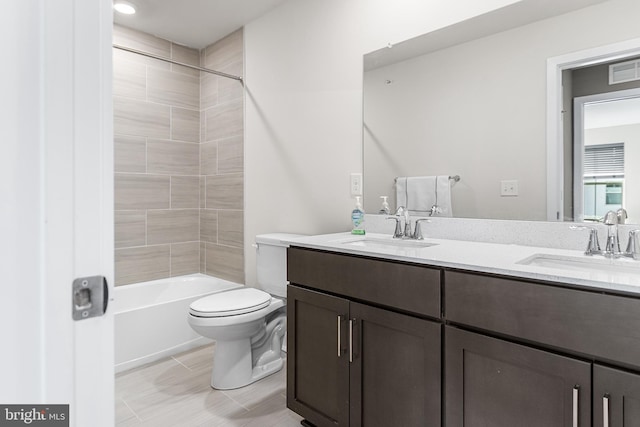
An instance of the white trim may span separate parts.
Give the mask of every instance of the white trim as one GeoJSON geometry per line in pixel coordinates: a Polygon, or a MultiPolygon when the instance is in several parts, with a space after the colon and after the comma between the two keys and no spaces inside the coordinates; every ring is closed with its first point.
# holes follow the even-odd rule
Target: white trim
{"type": "Polygon", "coordinates": [[[604,46],[579,51],[547,59],[547,148],[547,220],[552,221],[563,220],[564,211],[563,202],[563,170],[564,166],[563,149],[563,123],[562,112],[563,108],[562,85],[562,71],[583,66],[594,65],[608,61],[640,55],[640,37],[604,46]]]}

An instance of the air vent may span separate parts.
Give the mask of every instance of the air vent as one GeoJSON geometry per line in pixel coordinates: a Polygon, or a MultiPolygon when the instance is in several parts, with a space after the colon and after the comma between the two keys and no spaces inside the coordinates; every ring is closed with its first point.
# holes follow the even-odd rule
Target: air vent
{"type": "Polygon", "coordinates": [[[609,65],[609,84],[614,84],[632,81],[636,80],[640,80],[640,60],[635,60],[609,65]]]}

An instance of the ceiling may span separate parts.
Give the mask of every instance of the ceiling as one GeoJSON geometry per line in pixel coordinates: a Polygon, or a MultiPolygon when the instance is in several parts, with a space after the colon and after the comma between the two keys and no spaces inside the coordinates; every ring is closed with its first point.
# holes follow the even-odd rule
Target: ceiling
{"type": "Polygon", "coordinates": [[[126,0],[136,6],[138,12],[134,15],[123,15],[114,11],[114,23],[161,37],[176,43],[197,49],[201,49],[221,39],[232,32],[282,4],[285,0],[126,0]]]}

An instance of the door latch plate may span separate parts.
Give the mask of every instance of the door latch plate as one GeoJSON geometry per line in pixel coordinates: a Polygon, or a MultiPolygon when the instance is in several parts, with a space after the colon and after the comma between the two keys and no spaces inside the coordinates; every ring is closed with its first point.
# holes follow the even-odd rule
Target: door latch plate
{"type": "Polygon", "coordinates": [[[102,316],[106,311],[108,300],[108,288],[106,278],[101,276],[86,277],[78,278],[73,281],[72,292],[72,316],[74,320],[81,320],[93,317],[102,316]]]}

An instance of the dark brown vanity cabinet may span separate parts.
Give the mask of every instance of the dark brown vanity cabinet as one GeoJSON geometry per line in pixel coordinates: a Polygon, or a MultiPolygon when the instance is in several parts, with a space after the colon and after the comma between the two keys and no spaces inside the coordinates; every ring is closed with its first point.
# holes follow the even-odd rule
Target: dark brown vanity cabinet
{"type": "MultiPolygon", "coordinates": [[[[287,406],[316,426],[408,426],[441,426],[441,325],[436,322],[365,303],[339,295],[328,294],[326,290],[307,288],[317,280],[307,275],[315,275],[314,269],[303,269],[306,257],[330,262],[323,265],[322,274],[336,275],[336,280],[341,281],[338,270],[344,265],[331,263],[334,254],[292,249],[289,255],[289,265],[298,265],[289,270],[288,314],[287,406]]],[[[340,261],[346,259],[350,268],[377,268],[377,263],[387,263],[354,257],[339,256],[340,261]]],[[[406,279],[419,270],[396,270],[396,279],[406,279]]],[[[380,277],[359,285],[377,288],[380,277]]],[[[388,288],[404,286],[402,281],[384,283],[388,288]]],[[[433,278],[428,269],[421,269],[426,272],[426,289],[433,278]]],[[[413,300],[399,303],[412,306],[413,300]]],[[[358,293],[357,285],[350,290],[358,293]]],[[[439,283],[436,296],[439,300],[439,283]]]]}
{"type": "Polygon", "coordinates": [[[446,326],[445,334],[446,352],[445,414],[447,427],[511,427],[516,426],[545,427],[591,426],[591,364],[586,362],[471,332],[446,326]]]}
{"type": "Polygon", "coordinates": [[[509,413],[513,407],[524,422],[513,424],[510,418],[489,422],[484,425],[578,426],[611,427],[633,426],[640,427],[640,375],[630,372],[640,370],[640,299],[632,297],[581,290],[523,280],[462,272],[445,271],[445,318],[457,327],[481,330],[483,334],[464,331],[448,327],[445,335],[446,347],[446,374],[445,394],[447,427],[477,425],[484,415],[478,415],[474,408],[491,407],[509,413]],[[577,394],[578,424],[566,414],[572,414],[572,396],[577,394]],[[509,364],[510,377],[505,376],[501,363],[509,364]],[[504,336],[505,340],[487,337],[483,333],[504,336]],[[604,364],[619,365],[621,369],[605,368],[604,364]],[[528,345],[518,344],[508,341],[520,341],[528,345]],[[480,390],[474,388],[484,380],[480,390]]]}
{"type": "Polygon", "coordinates": [[[288,252],[288,311],[287,406],[316,426],[541,427],[640,427],[640,298],[547,282],[291,247],[288,252]]]}
{"type": "Polygon", "coordinates": [[[593,370],[593,399],[594,427],[640,427],[640,375],[595,364],[593,370]]]}

